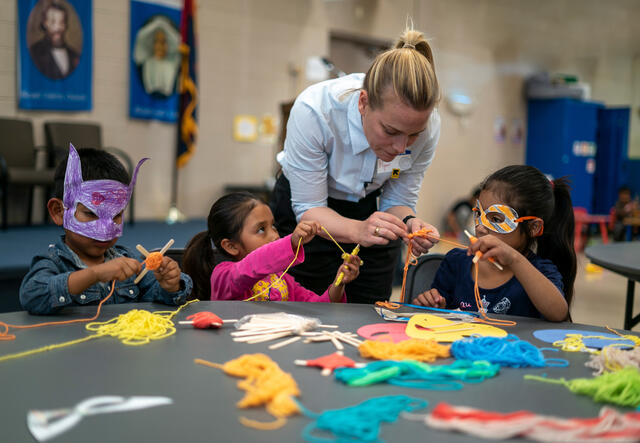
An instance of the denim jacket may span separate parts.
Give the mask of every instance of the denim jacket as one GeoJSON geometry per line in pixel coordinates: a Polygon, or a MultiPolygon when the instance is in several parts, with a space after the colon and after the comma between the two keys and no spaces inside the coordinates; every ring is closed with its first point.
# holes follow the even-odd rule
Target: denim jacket
{"type": "MultiPolygon", "coordinates": [[[[80,294],[70,294],[68,286],[68,278],[71,273],[88,267],[80,259],[64,242],[63,235],[55,245],[51,244],[46,254],[39,254],[34,257],[29,271],[22,281],[20,289],[20,301],[23,308],[32,314],[52,314],[67,306],[84,306],[97,304],[108,295],[111,289],[112,282],[94,284],[80,294]]],[[[135,276],[123,281],[117,281],[113,296],[106,303],[158,302],[170,305],[178,305],[184,303],[193,286],[192,279],[187,275],[181,272],[180,291],[171,293],[161,288],[153,273],[148,272],[138,284],[134,284],[135,276]]],[[[126,247],[116,245],[105,252],[105,261],[124,256],[138,259],[138,254],[126,247]]]]}

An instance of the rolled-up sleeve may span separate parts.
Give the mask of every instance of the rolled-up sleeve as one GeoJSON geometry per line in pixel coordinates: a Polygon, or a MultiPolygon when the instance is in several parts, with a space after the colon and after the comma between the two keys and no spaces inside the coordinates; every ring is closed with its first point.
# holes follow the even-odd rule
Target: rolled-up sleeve
{"type": "Polygon", "coordinates": [[[384,184],[380,200],[380,210],[385,211],[394,206],[406,206],[410,208],[415,212],[415,208],[426,170],[433,160],[440,133],[440,117],[436,110],[430,120],[428,128],[428,135],[424,143],[424,147],[413,162],[411,167],[405,171],[402,171],[397,179],[390,179],[384,184]]]}
{"type": "Polygon", "coordinates": [[[283,171],[290,183],[292,208],[298,222],[306,210],[316,207],[326,207],[328,196],[327,176],[328,172],[328,155],[325,149],[326,144],[324,132],[319,120],[321,118],[310,106],[297,100],[292,109],[287,126],[287,135],[285,143],[286,160],[283,165],[283,171]]]}

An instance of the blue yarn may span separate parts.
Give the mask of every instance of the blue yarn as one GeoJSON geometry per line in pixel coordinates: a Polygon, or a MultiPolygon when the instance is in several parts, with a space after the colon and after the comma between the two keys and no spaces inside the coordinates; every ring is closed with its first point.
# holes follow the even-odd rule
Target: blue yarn
{"type": "Polygon", "coordinates": [[[464,386],[457,381],[474,382],[480,382],[499,373],[500,365],[491,363],[487,361],[478,361],[458,360],[451,364],[445,365],[431,365],[424,363],[410,360],[398,361],[384,360],[370,363],[362,368],[350,368],[344,367],[335,369],[334,374],[336,379],[350,386],[367,386],[373,384],[385,382],[394,385],[412,388],[439,390],[459,390],[464,386]]]}
{"type": "Polygon", "coordinates": [[[348,407],[342,409],[328,410],[318,414],[310,411],[296,401],[303,414],[316,420],[304,428],[302,435],[305,440],[312,443],[331,442],[352,442],[356,441],[373,442],[378,441],[379,429],[381,423],[385,422],[392,423],[396,421],[400,413],[404,411],[412,411],[424,408],[428,405],[427,401],[402,395],[371,398],[357,405],[348,407]],[[335,436],[336,440],[317,437],[311,434],[317,429],[330,432],[335,436]]]}
{"type": "MultiPolygon", "coordinates": [[[[451,354],[457,359],[469,360],[473,361],[480,360],[484,360],[504,366],[514,367],[518,368],[523,367],[541,367],[550,366],[565,367],[569,365],[569,361],[562,359],[544,358],[542,351],[530,343],[519,339],[517,336],[511,334],[506,337],[471,337],[453,342],[450,349],[451,354]]],[[[558,351],[555,349],[544,348],[544,350],[558,351]]]]}

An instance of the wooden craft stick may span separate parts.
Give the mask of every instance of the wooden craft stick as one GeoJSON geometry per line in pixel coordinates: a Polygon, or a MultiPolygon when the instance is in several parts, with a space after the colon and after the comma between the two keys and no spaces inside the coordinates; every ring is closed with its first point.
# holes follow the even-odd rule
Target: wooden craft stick
{"type": "MultiPolygon", "coordinates": [[[[477,263],[482,256],[484,254],[480,251],[477,251],[472,261],[474,264],[477,263]]],[[[477,240],[477,238],[471,234],[466,230],[464,230],[465,235],[470,239],[471,243],[475,243],[477,240]]],[[[500,270],[503,271],[504,269],[501,265],[492,258],[487,259],[495,266],[500,270]]]]}
{"type": "Polygon", "coordinates": [[[134,281],[134,284],[138,284],[140,280],[144,277],[149,270],[149,269],[145,267],[141,272],[136,278],[134,281]]]}
{"type": "Polygon", "coordinates": [[[159,251],[161,255],[164,255],[167,251],[174,243],[174,239],[170,239],[160,251],[159,251]]]}
{"type": "Polygon", "coordinates": [[[323,328],[336,328],[340,327],[337,325],[329,325],[322,324],[318,325],[318,327],[323,328]]]}
{"type": "Polygon", "coordinates": [[[140,244],[137,244],[136,247],[137,250],[142,253],[145,257],[149,256],[150,253],[140,244]]]}
{"type": "Polygon", "coordinates": [[[342,344],[335,336],[331,335],[330,334],[330,339],[333,344],[336,348],[338,351],[344,350],[344,346],[342,344]]]}
{"type": "Polygon", "coordinates": [[[269,346],[269,349],[274,350],[274,349],[278,349],[287,345],[295,342],[301,339],[301,337],[300,336],[296,336],[289,339],[280,342],[269,346]]]}

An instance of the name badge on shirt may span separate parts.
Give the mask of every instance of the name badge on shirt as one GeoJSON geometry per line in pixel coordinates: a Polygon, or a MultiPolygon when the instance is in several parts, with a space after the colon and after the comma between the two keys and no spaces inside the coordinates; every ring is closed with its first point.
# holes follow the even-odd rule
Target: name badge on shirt
{"type": "Polygon", "coordinates": [[[391,173],[393,178],[397,178],[402,170],[410,169],[412,163],[411,158],[411,151],[406,149],[405,153],[397,156],[390,162],[385,162],[379,159],[377,161],[377,173],[391,173]]]}

